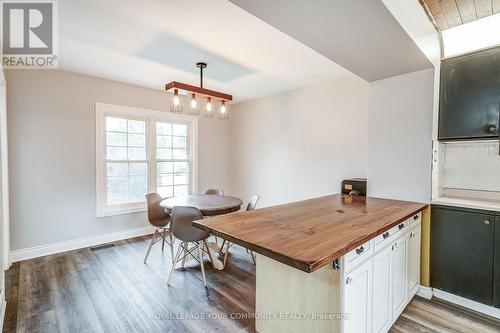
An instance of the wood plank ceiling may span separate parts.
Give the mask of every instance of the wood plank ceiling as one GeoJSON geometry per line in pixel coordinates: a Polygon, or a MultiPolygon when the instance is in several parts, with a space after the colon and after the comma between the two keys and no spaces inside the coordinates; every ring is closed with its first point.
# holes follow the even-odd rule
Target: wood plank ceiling
{"type": "Polygon", "coordinates": [[[500,12],[500,0],[419,0],[433,22],[436,28],[440,31],[467,23],[500,12]]]}

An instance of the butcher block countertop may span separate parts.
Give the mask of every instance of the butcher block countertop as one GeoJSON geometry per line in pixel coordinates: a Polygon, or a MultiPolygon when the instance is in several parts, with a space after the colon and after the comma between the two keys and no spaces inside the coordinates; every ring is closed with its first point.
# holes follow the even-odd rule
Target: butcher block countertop
{"type": "Polygon", "coordinates": [[[208,218],[203,220],[193,222],[193,225],[208,232],[278,261],[306,272],[312,272],[336,259],[426,208],[427,204],[367,197],[354,197],[337,194],[281,205],[264,208],[246,212],[240,212],[208,218]]]}

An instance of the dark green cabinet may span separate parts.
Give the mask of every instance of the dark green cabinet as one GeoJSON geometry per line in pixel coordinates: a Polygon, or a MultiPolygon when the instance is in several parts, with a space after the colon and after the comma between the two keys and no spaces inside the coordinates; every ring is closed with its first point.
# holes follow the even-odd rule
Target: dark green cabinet
{"type": "MultiPolygon", "coordinates": [[[[488,305],[493,305],[493,288],[495,228],[495,217],[493,212],[481,211],[444,206],[432,206],[431,213],[431,286],[438,289],[488,305]]],[[[496,282],[494,287],[498,288],[496,282]]],[[[496,273],[498,274],[498,267],[496,273]]]]}
{"type": "Polygon", "coordinates": [[[438,136],[440,140],[486,138],[498,138],[499,134],[500,92],[500,47],[449,59],[443,60],[441,66],[440,98],[438,132],[438,136]]]}
{"type": "Polygon", "coordinates": [[[495,221],[495,236],[494,265],[494,306],[500,309],[500,214],[497,214],[495,221]]]}

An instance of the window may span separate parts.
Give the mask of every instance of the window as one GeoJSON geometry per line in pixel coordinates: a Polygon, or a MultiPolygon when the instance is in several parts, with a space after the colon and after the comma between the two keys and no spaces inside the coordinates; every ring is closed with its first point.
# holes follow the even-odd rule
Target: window
{"type": "Polygon", "coordinates": [[[169,197],[181,195],[185,195],[189,193],[189,164],[187,144],[187,134],[188,130],[186,125],[182,124],[177,124],[158,122],[156,124],[156,156],[157,192],[163,197],[169,197]]]}
{"type": "Polygon", "coordinates": [[[499,45],[500,43],[500,35],[498,32],[500,28],[500,13],[493,15],[458,26],[441,31],[442,36],[444,53],[444,57],[447,58],[487,48],[499,45]]]}
{"type": "Polygon", "coordinates": [[[146,211],[145,193],[157,192],[163,197],[169,197],[189,194],[196,192],[196,155],[197,117],[170,114],[165,112],[139,109],[98,103],[96,107],[96,157],[97,217],[146,211]]]}

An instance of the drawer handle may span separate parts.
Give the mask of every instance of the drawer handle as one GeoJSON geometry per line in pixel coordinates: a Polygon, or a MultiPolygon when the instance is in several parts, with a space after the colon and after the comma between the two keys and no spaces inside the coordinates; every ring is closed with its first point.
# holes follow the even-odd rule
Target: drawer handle
{"type": "Polygon", "coordinates": [[[403,229],[405,225],[403,223],[399,225],[399,230],[403,229]]]}
{"type": "Polygon", "coordinates": [[[490,221],[489,220],[485,220],[484,223],[484,224],[489,225],[490,223],[490,221]]]}
{"type": "Polygon", "coordinates": [[[383,239],[384,239],[388,238],[390,234],[388,233],[390,232],[385,232],[383,235],[383,239]]]}
{"type": "Polygon", "coordinates": [[[350,283],[352,280],[350,277],[347,277],[346,280],[346,285],[350,283]]]}
{"type": "Polygon", "coordinates": [[[364,247],[362,246],[356,249],[356,253],[359,255],[360,254],[364,251],[364,247]]]}
{"type": "Polygon", "coordinates": [[[412,218],[415,220],[419,219],[418,218],[418,215],[416,215],[412,218]]]}

